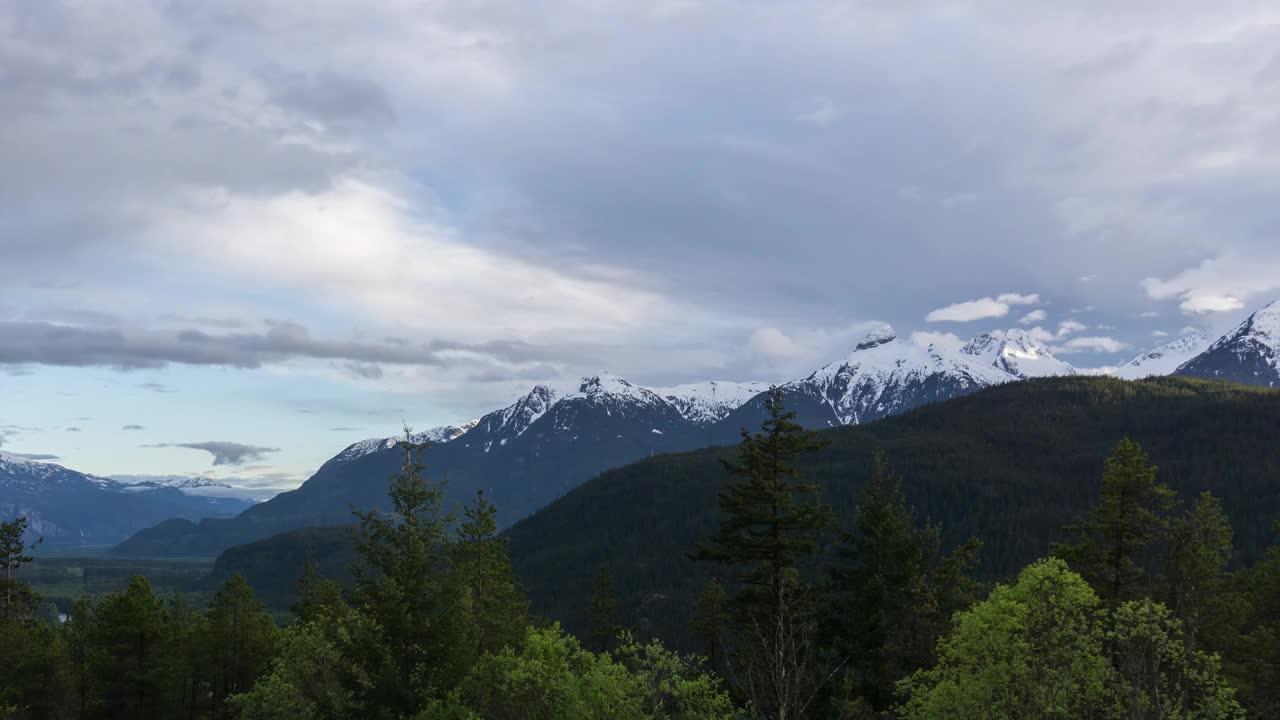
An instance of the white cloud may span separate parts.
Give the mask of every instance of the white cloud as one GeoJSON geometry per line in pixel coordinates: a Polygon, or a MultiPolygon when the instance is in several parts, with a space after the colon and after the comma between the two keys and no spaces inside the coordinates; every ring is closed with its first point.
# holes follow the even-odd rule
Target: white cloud
{"type": "Polygon", "coordinates": [[[1003,317],[1009,314],[1011,305],[1026,305],[1040,302],[1040,296],[1036,294],[1005,293],[994,298],[988,297],[957,303],[931,311],[926,317],[927,322],[970,322],[983,319],[1003,317]]]}
{"type": "Polygon", "coordinates": [[[1260,300],[1280,286],[1280,257],[1272,247],[1247,255],[1236,253],[1224,253],[1165,279],[1150,277],[1142,281],[1141,286],[1149,298],[1160,300],[1178,299],[1180,309],[1187,313],[1200,315],[1236,311],[1260,300]]]}
{"type": "Polygon", "coordinates": [[[1056,335],[1058,337],[1063,337],[1067,335],[1087,329],[1088,326],[1080,322],[1069,319],[1060,323],[1056,335]]]}
{"type": "Polygon", "coordinates": [[[749,339],[749,345],[751,349],[772,359],[788,359],[793,358],[801,352],[799,347],[787,334],[775,327],[767,327],[758,329],[752,333],[749,339]]]}
{"type": "Polygon", "coordinates": [[[1035,293],[1029,294],[1007,293],[998,296],[996,301],[1012,305],[1027,305],[1038,304],[1040,301],[1040,295],[1035,293]]]}
{"type": "Polygon", "coordinates": [[[913,343],[922,347],[935,346],[941,349],[953,351],[962,347],[966,342],[954,333],[944,332],[916,331],[911,334],[910,338],[913,343]]]}
{"type": "Polygon", "coordinates": [[[1159,330],[1155,330],[1151,333],[1155,337],[1167,337],[1169,333],[1165,331],[1159,330]]]}
{"type": "Polygon", "coordinates": [[[824,95],[813,98],[813,108],[801,117],[816,125],[825,126],[842,117],[847,113],[839,107],[831,97],[824,95]]]}
{"type": "Polygon", "coordinates": [[[1129,344],[1110,337],[1102,336],[1088,336],[1073,338],[1054,348],[1055,352],[1066,354],[1081,352],[1115,353],[1132,348],[1129,344]]]}
{"type": "Polygon", "coordinates": [[[1046,320],[1048,316],[1046,311],[1041,309],[1032,311],[1024,315],[1019,321],[1020,324],[1028,325],[1046,320]]]}

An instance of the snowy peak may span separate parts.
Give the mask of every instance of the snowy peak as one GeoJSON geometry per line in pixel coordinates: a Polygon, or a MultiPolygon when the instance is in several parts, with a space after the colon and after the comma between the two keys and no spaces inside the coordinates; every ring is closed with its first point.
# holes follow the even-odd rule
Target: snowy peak
{"type": "Polygon", "coordinates": [[[742,382],[709,381],[654,389],[686,419],[701,425],[708,425],[722,419],[757,395],[769,389],[769,384],[761,382],[742,382]]]}
{"type": "Polygon", "coordinates": [[[1280,300],[1269,304],[1253,314],[1233,330],[1216,341],[1203,352],[1178,367],[1175,374],[1187,376],[1226,380],[1247,384],[1280,387],[1280,300]]]}
{"type": "Polygon", "coordinates": [[[1072,375],[1078,374],[1076,369],[1068,363],[1059,359],[1045,346],[1031,337],[1025,330],[1015,329],[987,332],[976,337],[960,349],[961,353],[975,358],[982,364],[1002,370],[1020,378],[1072,375]]]}
{"type": "Polygon", "coordinates": [[[881,324],[866,332],[863,338],[855,345],[855,352],[866,350],[894,341],[897,337],[896,333],[890,324],[881,324]]]}
{"type": "Polygon", "coordinates": [[[110,479],[121,484],[132,487],[158,488],[163,487],[185,490],[204,488],[232,488],[231,484],[208,477],[171,475],[167,476],[151,475],[112,475],[110,479]]]}
{"type": "Polygon", "coordinates": [[[924,403],[956,396],[1013,380],[1017,378],[1004,370],[981,364],[968,355],[946,351],[933,346],[926,348],[897,339],[887,325],[858,343],[854,351],[842,361],[827,365],[803,380],[787,384],[783,390],[805,394],[830,409],[836,424],[858,424],[901,412],[924,403]]]}
{"type": "Polygon", "coordinates": [[[1161,376],[1171,374],[1187,361],[1203,352],[1210,343],[1209,337],[1203,333],[1194,333],[1180,338],[1142,354],[1117,368],[1110,374],[1121,379],[1140,379],[1153,376],[1161,376]]]}
{"type": "Polygon", "coordinates": [[[567,401],[582,398],[596,403],[605,402],[616,402],[633,403],[646,406],[662,405],[667,404],[663,398],[652,390],[633,384],[626,380],[610,373],[602,373],[598,375],[583,378],[576,392],[567,394],[563,399],[567,401]]]}
{"type": "MultiPolygon", "coordinates": [[[[473,420],[461,425],[452,425],[436,426],[423,431],[410,434],[409,439],[415,443],[429,443],[435,445],[443,444],[451,441],[464,434],[476,426],[481,420],[473,420]]],[[[398,442],[404,439],[403,435],[381,438],[371,438],[351,444],[335,457],[332,461],[345,462],[350,461],[368,454],[395,447],[398,442]]]]}

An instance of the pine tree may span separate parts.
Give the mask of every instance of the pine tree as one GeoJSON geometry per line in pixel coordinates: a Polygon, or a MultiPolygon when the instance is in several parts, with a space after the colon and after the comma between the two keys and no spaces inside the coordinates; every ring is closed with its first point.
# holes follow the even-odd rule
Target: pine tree
{"type": "Polygon", "coordinates": [[[296,584],[295,600],[290,606],[291,611],[299,622],[335,622],[349,615],[351,609],[345,600],[342,587],[337,583],[320,575],[317,563],[309,547],[303,576],[296,584]]]}
{"type": "Polygon", "coordinates": [[[1138,444],[1126,438],[1119,442],[1105,464],[1101,498],[1085,519],[1066,529],[1079,535],[1081,539],[1075,546],[1055,545],[1054,553],[1063,558],[1093,586],[1103,600],[1113,607],[1124,601],[1141,597],[1147,588],[1145,579],[1153,564],[1155,546],[1166,537],[1169,525],[1168,515],[1176,500],[1174,491],[1157,480],[1157,468],[1149,464],[1147,455],[1138,444]]]}
{"type": "Polygon", "coordinates": [[[226,712],[222,704],[232,695],[250,690],[258,677],[265,671],[274,654],[277,637],[274,623],[243,577],[237,574],[224,583],[211,600],[205,618],[207,665],[211,680],[215,717],[221,717],[226,712]]]}
{"type": "Polygon", "coordinates": [[[94,630],[94,611],[93,604],[87,596],[82,595],[77,600],[61,627],[64,648],[66,648],[71,687],[74,697],[72,704],[78,717],[87,717],[91,691],[90,657],[92,637],[94,630]]]}
{"type": "Polygon", "coordinates": [[[356,512],[359,523],[356,540],[357,561],[353,569],[358,610],[376,626],[378,637],[362,644],[368,656],[363,659],[374,684],[370,692],[370,706],[392,718],[414,713],[421,702],[420,687],[448,688],[465,668],[458,668],[459,628],[453,613],[457,592],[445,582],[448,570],[447,528],[454,518],[441,510],[444,483],[433,483],[423,479],[422,455],[428,445],[414,442],[409,428],[398,445],[403,453],[402,467],[389,486],[392,513],[356,512]]]}
{"type": "Polygon", "coordinates": [[[914,516],[902,494],[898,477],[890,470],[879,452],[873,458],[873,479],[857,507],[853,531],[842,535],[838,564],[830,570],[831,605],[827,616],[833,644],[845,671],[845,690],[849,701],[880,713],[892,707],[896,681],[929,663],[934,639],[935,603],[928,575],[938,549],[937,528],[916,529],[914,516]]]}
{"type": "Polygon", "coordinates": [[[734,632],[736,638],[731,673],[759,715],[781,720],[803,717],[830,673],[819,667],[815,619],[816,598],[799,571],[814,562],[820,535],[832,522],[832,510],[819,499],[817,485],[802,481],[795,465],[797,457],[826,445],[795,421],[795,413],[785,410],[782,392],[774,387],[764,405],[768,414],[759,433],[743,432],[737,462],[723,462],[734,481],[718,494],[722,518],[716,535],[696,550],[695,558],[725,565],[739,588],[730,601],[735,611],[734,632]]]}
{"type": "Polygon", "coordinates": [[[1160,599],[1181,623],[1189,651],[1197,649],[1206,641],[1214,650],[1221,649],[1222,637],[1232,623],[1240,621],[1245,611],[1242,599],[1230,590],[1231,579],[1227,570],[1232,554],[1232,530],[1218,499],[1209,492],[1201,494],[1191,509],[1172,523],[1159,584],[1160,599]]]}
{"type": "Polygon", "coordinates": [[[454,583],[462,590],[462,605],[467,617],[469,643],[475,655],[497,652],[505,647],[514,645],[523,638],[527,620],[528,604],[512,570],[506,539],[497,536],[496,507],[485,498],[483,491],[477,491],[475,498],[463,511],[463,522],[458,526],[452,547],[454,583]]]}
{"type": "Polygon", "coordinates": [[[0,561],[3,565],[5,586],[2,606],[0,606],[0,619],[7,619],[13,616],[29,614],[38,605],[38,598],[27,586],[16,579],[16,572],[22,565],[32,562],[34,558],[30,555],[24,537],[28,527],[28,518],[20,517],[12,521],[0,523],[0,561]]]}
{"type": "Polygon", "coordinates": [[[91,633],[93,651],[90,658],[91,684],[94,690],[93,716],[114,720],[143,720],[165,718],[164,696],[170,685],[165,673],[164,641],[165,637],[161,603],[144,577],[135,576],[124,592],[107,595],[97,607],[91,633]]]}
{"type": "Polygon", "coordinates": [[[615,589],[613,579],[606,566],[601,564],[591,589],[589,613],[591,636],[594,646],[599,650],[607,650],[614,646],[622,627],[619,617],[620,600],[615,589]]]}
{"type": "Polygon", "coordinates": [[[712,578],[706,585],[697,600],[694,616],[691,621],[690,628],[701,641],[706,651],[711,668],[718,668],[722,660],[722,650],[723,636],[730,619],[728,609],[728,597],[718,579],[712,578]]]}

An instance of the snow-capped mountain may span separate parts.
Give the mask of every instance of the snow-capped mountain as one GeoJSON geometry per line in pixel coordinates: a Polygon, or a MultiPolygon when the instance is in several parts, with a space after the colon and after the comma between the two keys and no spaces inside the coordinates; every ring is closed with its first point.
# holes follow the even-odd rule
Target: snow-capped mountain
{"type": "MultiPolygon", "coordinates": [[[[560,391],[539,385],[510,405],[441,435],[426,457],[428,476],[447,477],[446,503],[452,507],[483,489],[497,505],[503,524],[523,518],[585,481],[611,468],[652,455],[736,442],[741,428],[758,428],[764,415],[765,383],[710,382],[651,389],[603,372],[560,391]]],[[[898,338],[892,327],[881,324],[865,334],[846,357],[779,387],[801,425],[817,428],[869,422],[929,403],[969,394],[994,385],[1048,375],[1069,375],[1079,372],[1019,329],[983,334],[959,350],[921,346],[898,338]]],[[[215,554],[227,547],[304,526],[350,522],[350,507],[385,507],[386,481],[400,466],[394,439],[376,439],[351,446],[329,462],[299,488],[251,508],[239,519],[192,524],[171,523],[140,533],[116,550],[132,555],[215,554]]],[[[1214,347],[1247,349],[1255,357],[1274,360],[1276,353],[1266,354],[1278,325],[1273,316],[1263,312],[1244,325],[1233,342],[1219,341],[1214,347]]],[[[1196,340],[1187,338],[1130,362],[1119,374],[1157,374],[1180,353],[1192,353],[1196,340]]]]}
{"type": "Polygon", "coordinates": [[[195,476],[167,475],[112,475],[109,479],[124,485],[136,488],[150,488],[167,487],[182,490],[195,490],[203,488],[233,488],[229,483],[211,478],[195,476]]]}
{"type": "Polygon", "coordinates": [[[992,331],[981,334],[962,347],[960,352],[973,358],[979,363],[1001,370],[1021,378],[1076,375],[1078,371],[1070,364],[1058,358],[1043,344],[1035,340],[1023,329],[1011,329],[1003,331],[992,331]]]}
{"type": "Polygon", "coordinates": [[[1175,375],[1225,380],[1246,384],[1280,387],[1280,301],[1275,301],[1254,313],[1233,330],[1217,340],[1205,350],[1178,367],[1175,375]]]}
{"type": "MultiPolygon", "coordinates": [[[[866,333],[846,358],[822,367],[806,378],[780,385],[789,408],[795,410],[800,423],[813,427],[821,427],[865,423],[931,402],[947,399],[1018,378],[1007,371],[984,364],[969,355],[945,350],[935,346],[924,347],[899,339],[891,326],[881,325],[866,333]]],[[[735,427],[756,427],[763,411],[762,399],[757,399],[727,417],[725,421],[735,427]]]]}
{"type": "Polygon", "coordinates": [[[170,518],[181,517],[195,519],[236,515],[251,505],[249,501],[236,498],[194,496],[174,487],[126,484],[107,478],[75,471],[54,463],[36,461],[12,454],[0,452],[0,519],[28,517],[32,534],[43,536],[50,545],[111,545],[124,539],[134,532],[170,518]]]}
{"type": "Polygon", "coordinates": [[[720,420],[759,394],[769,389],[769,384],[761,382],[741,382],[708,381],[653,389],[677,409],[684,418],[702,425],[708,425],[720,420]]]}
{"type": "MultiPolygon", "coordinates": [[[[481,422],[477,419],[458,425],[450,425],[436,426],[423,431],[410,434],[410,440],[415,443],[428,443],[435,445],[447,443],[459,437],[481,422]]],[[[399,441],[404,440],[403,435],[380,438],[371,438],[351,444],[329,462],[346,462],[373,452],[394,448],[399,441]]]]}
{"type": "Polygon", "coordinates": [[[1142,354],[1105,374],[1124,379],[1141,379],[1147,377],[1169,375],[1184,363],[1204,351],[1210,343],[1210,338],[1203,333],[1193,333],[1185,336],[1142,354]]]}

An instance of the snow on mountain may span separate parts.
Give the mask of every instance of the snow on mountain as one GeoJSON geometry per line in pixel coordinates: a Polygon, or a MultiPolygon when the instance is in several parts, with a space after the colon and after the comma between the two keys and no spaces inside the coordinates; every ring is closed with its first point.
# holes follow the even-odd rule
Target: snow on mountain
{"type": "Polygon", "coordinates": [[[0,488],[7,490],[37,490],[54,486],[71,486],[84,485],[115,489],[123,486],[107,478],[76,472],[57,464],[29,459],[15,454],[0,451],[0,488]]]}
{"type": "Polygon", "coordinates": [[[1275,301],[1257,311],[1230,332],[1220,338],[1202,352],[1179,366],[1176,375],[1226,380],[1247,384],[1280,387],[1280,301],[1275,301]]]}
{"type": "Polygon", "coordinates": [[[924,347],[898,339],[890,325],[882,325],[867,333],[849,356],[816,371],[807,378],[783,386],[784,390],[807,394],[829,408],[839,424],[858,424],[900,412],[925,403],[948,398],[1018,379],[1005,370],[980,363],[968,355],[946,351],[934,346],[924,347]]]}
{"type": "Polygon", "coordinates": [[[669,404],[667,400],[653,390],[637,385],[610,373],[602,373],[598,375],[584,377],[576,391],[565,394],[559,402],[583,400],[595,403],[622,404],[633,404],[639,406],[660,406],[669,404]]]}
{"type": "MultiPolygon", "coordinates": [[[[481,421],[477,419],[458,425],[436,426],[423,431],[410,434],[410,441],[417,443],[429,443],[435,445],[447,443],[461,436],[476,426],[481,421]]],[[[353,443],[337,455],[332,461],[346,462],[377,451],[395,447],[398,442],[404,439],[403,435],[383,438],[371,438],[353,443]]]]}
{"type": "Polygon", "coordinates": [[[961,353],[975,358],[977,362],[999,369],[1021,378],[1075,375],[1079,372],[1070,364],[1057,358],[1049,349],[1029,336],[1026,331],[1017,328],[1003,331],[993,331],[981,334],[961,348],[961,353]]]}
{"type": "Polygon", "coordinates": [[[701,425],[711,424],[724,418],[731,412],[761,393],[769,389],[769,384],[761,382],[741,382],[708,381],[652,389],[676,408],[684,418],[701,425]]]}
{"type": "Polygon", "coordinates": [[[544,415],[557,401],[561,394],[556,390],[544,385],[537,385],[527,394],[511,405],[483,416],[478,420],[474,431],[477,437],[482,436],[510,439],[522,435],[530,426],[544,415]]]}
{"type": "Polygon", "coordinates": [[[1206,349],[1210,343],[1209,337],[1203,333],[1195,333],[1178,339],[1142,354],[1105,374],[1124,379],[1141,379],[1147,377],[1169,375],[1188,360],[1198,355],[1206,349]]]}
{"type": "Polygon", "coordinates": [[[191,490],[201,488],[232,488],[233,486],[226,482],[207,477],[170,475],[161,476],[153,475],[111,475],[110,479],[121,484],[132,487],[168,487],[183,490],[191,490]]]}

